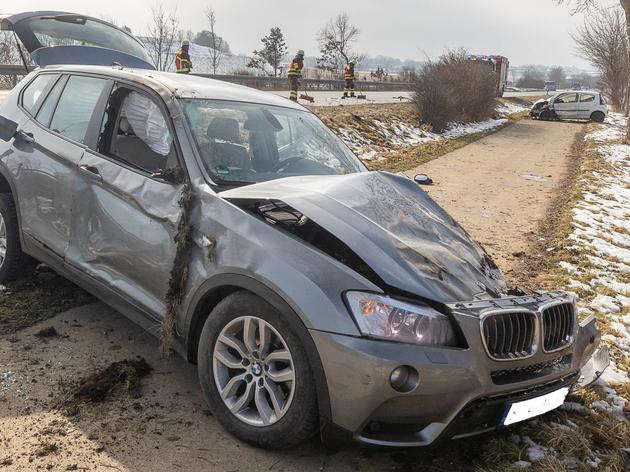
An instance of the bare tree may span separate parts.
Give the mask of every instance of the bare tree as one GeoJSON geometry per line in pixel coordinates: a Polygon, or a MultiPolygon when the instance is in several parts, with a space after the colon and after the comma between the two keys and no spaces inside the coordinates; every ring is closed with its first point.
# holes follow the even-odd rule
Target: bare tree
{"type": "Polygon", "coordinates": [[[617,9],[592,10],[593,12],[574,36],[578,51],[601,73],[606,92],[614,108],[618,110],[626,110],[628,95],[628,78],[630,74],[630,49],[623,15],[621,11],[617,9]]]}
{"type": "MultiPolygon", "coordinates": [[[[554,0],[559,4],[571,4],[573,7],[573,13],[588,10],[598,7],[597,0],[554,0]]],[[[626,37],[630,39],[630,0],[619,0],[621,6],[625,15],[626,33],[626,37]]],[[[626,136],[626,143],[630,144],[630,120],[629,118],[626,136]]],[[[630,115],[630,108],[626,109],[626,116],[630,115]]],[[[630,104],[630,98],[626,98],[627,102],[630,104]]],[[[627,88],[630,94],[630,84],[627,88]]],[[[630,81],[630,77],[628,77],[629,83],[630,81]]]]}
{"type": "Polygon", "coordinates": [[[347,13],[342,12],[332,19],[320,30],[317,37],[320,49],[321,56],[317,61],[319,67],[331,71],[341,72],[344,65],[352,61],[358,64],[365,57],[352,50],[353,45],[358,39],[360,32],[357,26],[352,24],[347,13]]]}
{"type": "Polygon", "coordinates": [[[149,36],[147,39],[148,52],[156,69],[163,71],[168,70],[174,59],[174,55],[173,48],[177,41],[181,39],[181,35],[176,9],[172,12],[168,13],[162,4],[156,4],[151,10],[151,22],[148,27],[149,36]]]}
{"type": "Polygon", "coordinates": [[[217,20],[215,11],[212,6],[208,6],[205,10],[205,14],[209,24],[210,38],[210,45],[209,47],[211,64],[214,76],[215,75],[224,55],[224,39],[217,35],[215,29],[217,20]]]}
{"type": "MultiPolygon", "coordinates": [[[[8,64],[12,65],[21,64],[22,62],[16,43],[16,39],[12,32],[6,31],[0,31],[0,64],[8,64]]],[[[0,89],[7,88],[11,88],[13,84],[10,76],[0,76],[0,89]]]]}
{"type": "Polygon", "coordinates": [[[545,84],[545,79],[543,71],[536,67],[537,66],[529,65],[524,68],[523,73],[516,83],[517,87],[525,88],[529,88],[542,89],[545,84]]]}
{"type": "Polygon", "coordinates": [[[559,87],[563,87],[566,80],[566,74],[563,68],[559,66],[552,68],[549,72],[548,77],[550,81],[554,81],[559,87]]]}

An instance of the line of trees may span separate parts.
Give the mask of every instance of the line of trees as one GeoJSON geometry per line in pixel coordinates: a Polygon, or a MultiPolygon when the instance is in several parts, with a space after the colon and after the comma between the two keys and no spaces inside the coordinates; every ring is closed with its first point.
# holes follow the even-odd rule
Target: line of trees
{"type": "MultiPolygon", "coordinates": [[[[317,59],[317,65],[319,69],[336,73],[341,73],[345,65],[352,61],[358,65],[365,56],[356,52],[354,48],[360,34],[359,28],[352,23],[347,13],[342,12],[327,22],[318,33],[317,39],[321,55],[317,59]]],[[[260,71],[267,75],[276,77],[281,71],[280,64],[286,59],[288,50],[281,29],[277,27],[272,27],[269,34],[261,38],[262,48],[254,50],[247,67],[260,71]]]]}
{"type": "MultiPolygon", "coordinates": [[[[216,74],[224,56],[231,53],[228,44],[217,32],[217,16],[213,6],[207,6],[204,11],[207,20],[208,28],[194,35],[191,31],[184,31],[180,28],[176,10],[169,12],[159,2],[151,9],[151,19],[148,29],[149,35],[145,40],[153,63],[158,70],[168,70],[174,61],[174,47],[184,39],[188,39],[209,49],[212,72],[216,74]]],[[[359,28],[352,23],[348,14],[343,12],[328,21],[320,30],[317,37],[320,55],[317,59],[317,68],[339,74],[348,62],[352,61],[359,64],[365,55],[357,53],[354,48],[360,34],[359,28]]],[[[271,28],[269,33],[261,39],[262,47],[254,50],[246,66],[273,77],[283,74],[282,65],[287,58],[288,48],[281,29],[277,26],[271,28]]]]}

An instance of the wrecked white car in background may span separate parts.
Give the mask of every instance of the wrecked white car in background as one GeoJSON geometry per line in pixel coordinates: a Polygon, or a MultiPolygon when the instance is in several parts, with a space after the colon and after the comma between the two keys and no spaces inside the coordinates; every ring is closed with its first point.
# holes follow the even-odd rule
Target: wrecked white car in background
{"type": "Polygon", "coordinates": [[[529,114],[533,118],[543,120],[591,120],[599,123],[603,122],[608,114],[608,106],[602,94],[596,91],[586,91],[578,92],[572,91],[559,93],[548,99],[542,99],[537,101],[531,108],[529,114]]]}
{"type": "Polygon", "coordinates": [[[320,432],[324,438],[352,438],[363,443],[398,446],[424,446],[443,439],[473,435],[522,421],[560,406],[572,388],[593,382],[609,363],[593,316],[579,323],[575,295],[563,292],[512,293],[491,257],[447,213],[409,178],[369,170],[313,113],[281,97],[218,81],[152,70],[146,53],[131,34],[95,18],[53,12],[33,13],[0,18],[3,29],[13,28],[36,62],[51,65],[32,72],[12,91],[0,109],[0,283],[18,274],[25,253],[44,262],[152,332],[159,332],[186,359],[197,364],[201,387],[214,416],[235,436],[260,447],[287,447],[320,432]]]}

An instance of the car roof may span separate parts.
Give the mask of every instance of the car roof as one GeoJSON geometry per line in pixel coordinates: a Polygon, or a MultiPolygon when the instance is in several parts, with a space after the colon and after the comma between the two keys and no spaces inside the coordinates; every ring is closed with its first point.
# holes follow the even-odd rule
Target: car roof
{"type": "Polygon", "coordinates": [[[198,76],[151,70],[126,68],[117,66],[102,66],[65,65],[61,66],[49,66],[38,70],[43,71],[53,71],[86,73],[103,75],[116,79],[132,81],[149,87],[159,92],[167,91],[179,98],[190,98],[235,101],[285,107],[305,111],[304,107],[280,96],[248,87],[213,79],[198,76]]]}
{"type": "Polygon", "coordinates": [[[598,95],[602,94],[601,93],[600,91],[592,90],[564,90],[555,94],[552,98],[557,97],[557,96],[572,93],[588,93],[598,95]]]}

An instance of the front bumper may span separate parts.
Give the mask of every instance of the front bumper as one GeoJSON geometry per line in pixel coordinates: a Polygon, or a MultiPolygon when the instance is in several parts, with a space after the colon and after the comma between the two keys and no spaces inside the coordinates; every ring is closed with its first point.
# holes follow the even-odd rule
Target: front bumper
{"type": "MultiPolygon", "coordinates": [[[[324,368],[330,400],[332,422],[338,427],[351,432],[355,440],[366,444],[410,447],[429,445],[438,439],[461,437],[498,428],[508,403],[517,398],[522,399],[543,394],[567,385],[572,386],[580,379],[580,372],[596,351],[600,336],[593,319],[585,320],[578,329],[573,343],[562,350],[551,353],[538,352],[530,358],[504,362],[492,360],[482,347],[478,316],[470,315],[481,306],[491,302],[472,302],[455,309],[453,314],[468,343],[468,349],[419,346],[311,331],[324,368]],[[408,393],[400,393],[392,388],[389,381],[392,370],[400,366],[411,366],[417,370],[420,379],[417,387],[408,393]],[[496,374],[508,371],[518,373],[507,378],[496,374]]],[[[557,300],[566,295],[559,293],[536,298],[526,297],[506,299],[509,306],[549,303],[549,297],[557,300]]],[[[601,373],[604,362],[598,361],[597,371],[601,373]]]]}

